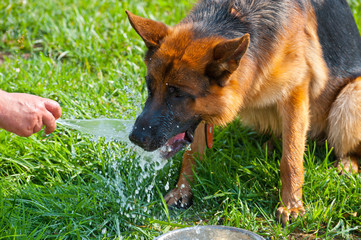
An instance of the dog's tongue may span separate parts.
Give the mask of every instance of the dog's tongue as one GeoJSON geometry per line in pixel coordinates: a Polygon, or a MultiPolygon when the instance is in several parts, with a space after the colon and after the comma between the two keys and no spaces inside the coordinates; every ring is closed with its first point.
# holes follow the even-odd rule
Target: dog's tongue
{"type": "Polygon", "coordinates": [[[186,134],[187,133],[183,132],[169,139],[165,146],[161,152],[162,157],[166,159],[168,159],[172,157],[173,156],[185,146],[190,143],[184,138],[186,138],[186,134]]]}
{"type": "Polygon", "coordinates": [[[178,140],[180,140],[184,139],[185,136],[185,132],[181,133],[173,137],[168,140],[167,145],[171,146],[172,145],[178,140]]]}

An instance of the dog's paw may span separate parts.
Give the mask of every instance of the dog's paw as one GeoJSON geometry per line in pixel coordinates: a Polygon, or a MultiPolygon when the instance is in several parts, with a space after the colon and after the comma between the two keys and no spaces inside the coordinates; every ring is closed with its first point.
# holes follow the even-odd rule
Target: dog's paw
{"type": "Polygon", "coordinates": [[[305,210],[303,206],[299,206],[299,207],[290,208],[284,207],[278,207],[276,214],[276,219],[281,222],[283,226],[286,226],[288,224],[289,220],[294,220],[298,218],[299,216],[303,216],[305,212],[305,210]]]}
{"type": "Polygon", "coordinates": [[[172,207],[183,208],[185,209],[190,207],[192,204],[192,196],[193,196],[191,191],[190,186],[188,187],[182,184],[180,187],[177,187],[170,191],[164,198],[166,202],[168,207],[172,207]]]}

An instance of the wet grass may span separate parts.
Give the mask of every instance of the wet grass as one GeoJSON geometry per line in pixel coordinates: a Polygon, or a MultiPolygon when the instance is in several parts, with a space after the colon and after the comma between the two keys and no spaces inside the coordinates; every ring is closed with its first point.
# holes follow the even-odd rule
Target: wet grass
{"type": "MultiPolygon", "coordinates": [[[[339,176],[331,166],[335,157],[326,145],[319,146],[309,141],[305,155],[305,169],[304,200],[307,212],[303,218],[297,219],[284,229],[273,218],[278,205],[280,185],[279,172],[280,147],[276,145],[275,150],[269,154],[261,147],[270,138],[243,127],[237,121],[225,128],[216,130],[214,149],[207,151],[204,162],[198,162],[196,180],[194,184],[194,204],[189,210],[177,210],[165,208],[161,198],[176,182],[181,162],[181,153],[160,170],[156,170],[156,163],[140,165],[135,154],[120,143],[97,139],[59,126],[54,133],[46,136],[41,132],[29,138],[22,138],[0,130],[0,239],[150,239],[176,228],[201,224],[220,224],[244,228],[271,239],[361,239],[361,175],[339,176]]],[[[0,89],[36,94],[59,101],[63,109],[63,118],[93,118],[102,117],[131,119],[136,116],[146,95],[143,79],[145,69],[142,60],[144,53],[144,45],[128,23],[124,10],[127,9],[137,14],[174,24],[184,17],[192,4],[187,1],[111,1],[79,0],[69,1],[6,1],[0,1],[0,89]]],[[[361,26],[361,10],[359,1],[350,0],[357,22],[361,26]]]]}

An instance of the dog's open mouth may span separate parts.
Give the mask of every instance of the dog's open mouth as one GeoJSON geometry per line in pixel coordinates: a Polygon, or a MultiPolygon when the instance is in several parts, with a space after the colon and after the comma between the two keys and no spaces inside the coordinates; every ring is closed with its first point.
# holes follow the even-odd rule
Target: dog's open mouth
{"type": "Polygon", "coordinates": [[[168,159],[174,156],[177,152],[181,150],[186,146],[192,143],[193,141],[193,135],[190,131],[186,131],[186,132],[181,133],[169,139],[165,145],[161,150],[161,154],[163,158],[168,159]]]}

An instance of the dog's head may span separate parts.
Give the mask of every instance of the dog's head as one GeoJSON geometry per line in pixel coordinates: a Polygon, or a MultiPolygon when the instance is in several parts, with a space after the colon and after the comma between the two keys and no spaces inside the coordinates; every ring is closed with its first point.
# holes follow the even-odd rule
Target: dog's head
{"type": "Polygon", "coordinates": [[[146,82],[148,90],[148,96],[143,111],[138,117],[129,137],[131,141],[149,151],[155,150],[165,145],[170,149],[164,157],[169,157],[173,155],[183,147],[193,141],[193,134],[197,126],[202,120],[217,124],[225,122],[227,108],[233,108],[228,105],[236,104],[227,98],[227,87],[233,88],[230,77],[237,68],[241,59],[249,44],[249,35],[247,34],[240,38],[227,40],[221,37],[198,37],[189,24],[178,25],[172,28],[162,23],[137,16],[127,12],[131,25],[144,41],[148,49],[145,59],[147,70],[146,82]]]}

